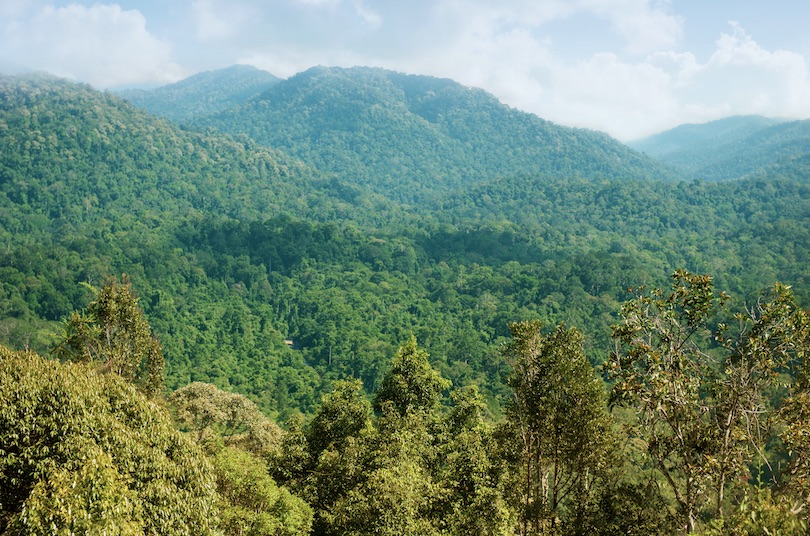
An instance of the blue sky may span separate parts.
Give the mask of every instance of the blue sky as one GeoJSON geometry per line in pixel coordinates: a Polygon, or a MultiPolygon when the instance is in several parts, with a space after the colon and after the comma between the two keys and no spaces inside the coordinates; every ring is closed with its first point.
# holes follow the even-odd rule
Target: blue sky
{"type": "Polygon", "coordinates": [[[701,122],[741,113],[801,119],[810,117],[810,2],[779,0],[225,0],[0,0],[0,71],[42,70],[104,88],[171,83],[197,72],[241,63],[255,65],[283,78],[315,65],[372,65],[404,72],[451,78],[466,85],[482,87],[507,104],[561,124],[601,130],[626,141],[690,122],[701,122]]]}

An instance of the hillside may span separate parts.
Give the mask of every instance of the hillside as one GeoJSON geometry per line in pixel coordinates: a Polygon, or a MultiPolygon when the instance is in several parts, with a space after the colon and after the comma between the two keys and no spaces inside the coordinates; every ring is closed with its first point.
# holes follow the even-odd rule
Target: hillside
{"type": "Polygon", "coordinates": [[[146,110],[155,115],[166,118],[178,123],[186,123],[196,118],[214,114],[235,105],[240,104],[268,89],[281,80],[268,72],[244,65],[236,65],[226,68],[197,74],[176,83],[149,90],[140,89],[120,90],[115,93],[135,105],[146,110]]]}
{"type": "MultiPolygon", "coordinates": [[[[138,289],[156,305],[165,291],[168,324],[160,324],[172,365],[196,352],[199,342],[189,339],[189,330],[176,322],[185,314],[194,315],[206,329],[216,329],[220,320],[198,302],[224,304],[232,293],[223,281],[215,290],[195,259],[175,246],[173,236],[181,222],[211,216],[252,220],[268,218],[281,213],[302,217],[314,207],[331,216],[352,211],[336,194],[323,194],[338,184],[320,181],[310,168],[276,151],[218,137],[190,133],[137,109],[114,96],[48,76],[0,77],[0,238],[5,246],[0,254],[0,329],[4,343],[16,347],[30,346],[44,352],[59,329],[58,321],[85,305],[92,294],[87,285],[99,286],[107,277],[128,272],[138,284],[138,289]],[[184,342],[172,345],[171,333],[184,342]]],[[[268,327],[265,336],[284,350],[284,335],[268,327]]],[[[218,348],[221,355],[232,355],[224,343],[218,348]]]]}
{"type": "Polygon", "coordinates": [[[810,152],[810,121],[786,121],[756,116],[738,116],[699,125],[684,125],[663,133],[630,144],[630,146],[682,171],[689,177],[707,180],[730,180],[754,174],[767,173],[768,167],[781,165],[793,159],[802,157],[810,152]]]}
{"type": "Polygon", "coordinates": [[[581,177],[593,180],[673,179],[671,171],[601,133],[563,127],[505,106],[484,91],[463,86],[450,80],[403,74],[372,68],[332,68],[316,67],[282,81],[249,102],[197,122],[198,126],[214,127],[223,132],[246,135],[259,143],[282,150],[323,171],[404,202],[423,202],[443,192],[465,188],[483,180],[520,173],[541,173],[550,177],[581,177]]]}
{"type": "Polygon", "coordinates": [[[113,96],[95,91],[90,88],[43,76],[0,78],[0,119],[4,135],[0,139],[0,167],[2,203],[73,223],[93,221],[123,211],[142,220],[159,217],[163,211],[215,211],[233,216],[256,216],[278,211],[281,206],[292,212],[305,212],[305,203],[295,203],[314,187],[314,173],[303,164],[274,150],[184,131],[163,120],[158,120],[113,96]]]}

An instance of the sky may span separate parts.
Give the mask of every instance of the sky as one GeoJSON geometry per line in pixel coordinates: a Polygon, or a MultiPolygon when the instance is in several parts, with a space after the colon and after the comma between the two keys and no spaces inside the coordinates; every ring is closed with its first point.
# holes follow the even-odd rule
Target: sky
{"type": "Polygon", "coordinates": [[[754,114],[792,119],[810,119],[810,2],[803,0],[113,0],[0,0],[0,72],[45,71],[103,89],[138,86],[151,87],[175,82],[195,73],[240,64],[252,65],[284,78],[314,66],[377,66],[402,72],[450,78],[467,86],[483,88],[508,105],[564,125],[601,130],[625,142],[688,123],[700,123],[733,115],[754,114]]]}

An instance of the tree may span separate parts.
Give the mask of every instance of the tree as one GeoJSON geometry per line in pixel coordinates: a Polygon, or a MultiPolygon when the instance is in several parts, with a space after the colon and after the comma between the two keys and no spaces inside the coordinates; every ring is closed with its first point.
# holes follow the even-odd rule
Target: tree
{"type": "Polygon", "coordinates": [[[333,392],[326,395],[317,409],[309,428],[308,437],[308,443],[313,457],[317,458],[325,449],[330,448],[340,449],[348,437],[360,437],[362,432],[371,426],[371,405],[362,393],[362,381],[358,380],[335,382],[333,392]]]}
{"type": "Polygon", "coordinates": [[[276,482],[271,476],[267,461],[279,458],[282,433],[278,426],[263,415],[255,404],[242,395],[223,391],[210,384],[195,382],[172,393],[168,401],[180,427],[196,440],[209,456],[216,480],[220,511],[219,527],[227,534],[241,534],[282,536],[308,533],[311,529],[313,513],[309,505],[276,482]]]}
{"type": "Polygon", "coordinates": [[[238,447],[259,457],[266,457],[274,455],[280,446],[282,432],[276,424],[263,415],[254,403],[241,394],[223,391],[213,385],[200,382],[194,382],[173,392],[168,400],[182,429],[194,434],[198,443],[204,445],[207,440],[220,436],[227,446],[238,447]]]}
{"type": "Polygon", "coordinates": [[[645,442],[647,454],[668,485],[675,499],[686,533],[696,530],[699,512],[713,502],[715,518],[722,519],[727,488],[733,483],[749,480],[748,464],[755,458],[769,465],[764,449],[775,412],[765,395],[775,386],[778,375],[804,351],[799,328],[803,314],[796,306],[790,288],[776,284],[768,300],[761,300],[747,312],[735,315],[737,325],[734,330],[719,322],[715,333],[710,328],[729,297],[714,291],[711,277],[678,270],[674,275],[670,292],[642,289],[622,309],[622,323],[613,327],[613,335],[617,344],[606,366],[609,376],[614,382],[612,397],[614,402],[634,408],[638,419],[636,434],[645,442]]]}
{"type": "Polygon", "coordinates": [[[373,426],[369,404],[362,396],[360,381],[337,382],[333,393],[325,396],[313,419],[306,436],[310,456],[305,489],[315,502],[314,534],[356,535],[367,534],[425,535],[438,534],[437,521],[434,517],[438,486],[435,482],[437,411],[440,396],[449,383],[428,364],[427,353],[417,347],[415,339],[411,339],[400,347],[375,399],[375,406],[381,414],[373,426]]]}
{"type": "Polygon", "coordinates": [[[113,279],[107,282],[84,312],[74,311],[65,323],[62,338],[52,349],[52,354],[61,360],[94,363],[103,371],[115,373],[133,383],[150,396],[161,394],[165,388],[164,371],[165,363],[160,343],[152,333],[137,300],[128,277],[124,274],[120,283],[113,279]]]}
{"type": "Polygon", "coordinates": [[[371,419],[371,405],[362,392],[362,382],[357,380],[335,382],[333,391],[324,396],[306,432],[308,458],[307,465],[311,470],[307,480],[307,494],[316,510],[315,533],[335,533],[334,505],[342,499],[364,480],[369,454],[369,436],[373,434],[371,419]]]}
{"type": "Polygon", "coordinates": [[[451,391],[453,407],[442,421],[442,432],[436,446],[437,452],[434,475],[439,490],[434,508],[437,525],[446,534],[459,536],[471,534],[488,536],[512,534],[511,530],[515,523],[515,513],[508,505],[504,495],[503,484],[505,467],[498,455],[499,451],[491,424],[485,423],[481,415],[485,405],[475,385],[451,391]]]}
{"type": "Polygon", "coordinates": [[[551,334],[544,334],[539,320],[510,324],[512,339],[503,349],[504,356],[514,365],[509,383],[513,390],[513,399],[507,411],[508,424],[518,445],[520,464],[516,474],[521,505],[521,534],[543,534],[557,530],[560,519],[564,518],[573,528],[583,524],[594,482],[604,466],[612,446],[611,421],[607,412],[602,384],[587,361],[582,347],[583,337],[577,329],[560,326],[551,334]]]}
{"type": "Polygon", "coordinates": [[[442,377],[440,373],[432,368],[428,360],[428,354],[417,346],[416,338],[412,336],[409,340],[400,347],[392,361],[391,369],[386,373],[381,386],[374,400],[374,410],[381,411],[386,404],[391,404],[400,415],[413,412],[428,411],[434,409],[440,400],[443,392],[450,386],[450,382],[442,377]]]}
{"type": "Polygon", "coordinates": [[[798,372],[793,392],[781,409],[781,414],[787,424],[780,436],[791,456],[788,466],[784,472],[785,482],[784,488],[792,498],[790,510],[793,514],[800,515],[806,524],[810,516],[810,458],[810,313],[805,311],[797,323],[797,327],[800,331],[800,345],[795,353],[798,372]]]}
{"type": "Polygon", "coordinates": [[[224,447],[213,455],[212,461],[217,481],[217,489],[222,499],[219,527],[227,534],[247,534],[255,536],[293,536],[310,533],[313,515],[311,507],[304,501],[276,483],[269,474],[267,464],[256,456],[238,448],[224,447]]]}
{"type": "Polygon", "coordinates": [[[168,535],[213,534],[216,515],[216,496],[211,467],[200,449],[175,430],[168,412],[115,374],[100,374],[87,364],[55,362],[30,353],[14,353],[0,346],[0,453],[0,534],[84,533],[95,534],[164,534],[168,535]]]}
{"type": "Polygon", "coordinates": [[[327,529],[324,534],[345,535],[392,535],[429,536],[439,534],[433,516],[438,488],[432,472],[436,456],[434,429],[428,413],[421,411],[408,411],[402,416],[392,403],[385,403],[375,429],[357,441],[349,440],[341,451],[328,449],[322,453],[314,473],[327,472],[338,476],[335,481],[353,485],[340,487],[336,499],[323,514],[327,529]]]}

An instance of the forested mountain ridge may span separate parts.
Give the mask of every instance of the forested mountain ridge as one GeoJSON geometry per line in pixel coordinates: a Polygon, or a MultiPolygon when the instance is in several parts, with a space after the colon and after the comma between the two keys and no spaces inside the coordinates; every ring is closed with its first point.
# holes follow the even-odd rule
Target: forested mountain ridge
{"type": "Polygon", "coordinates": [[[376,68],[337,68],[315,67],[280,82],[255,99],[197,122],[199,126],[214,127],[223,132],[247,135],[259,143],[282,150],[323,171],[329,171],[345,181],[366,186],[376,192],[388,194],[401,201],[432,200],[440,193],[467,187],[483,180],[520,173],[541,173],[550,177],[582,177],[594,180],[673,179],[673,172],[601,133],[561,126],[510,108],[480,89],[468,88],[450,80],[398,73],[376,68]]]}
{"type": "Polygon", "coordinates": [[[638,140],[634,140],[628,143],[630,147],[656,157],[676,160],[678,156],[701,150],[707,151],[707,145],[712,147],[741,140],[761,130],[781,123],[783,120],[754,115],[733,116],[704,123],[692,123],[680,125],[674,128],[638,140]]]}
{"type": "Polygon", "coordinates": [[[300,162],[271,149],[261,148],[245,141],[239,142],[184,131],[168,122],[153,117],[113,96],[48,76],[0,77],[0,127],[3,131],[0,173],[4,202],[24,206],[30,201],[40,213],[52,218],[76,222],[108,216],[110,210],[124,210],[140,218],[153,211],[214,210],[233,217],[274,213],[283,205],[286,211],[298,211],[292,201],[303,196],[303,190],[313,190],[314,173],[300,162]]]}
{"type": "Polygon", "coordinates": [[[195,118],[213,114],[243,102],[263,92],[281,80],[270,73],[245,65],[235,65],[230,67],[197,74],[175,83],[148,90],[140,89],[119,90],[114,93],[155,115],[180,123],[185,123],[195,118]]]}
{"type": "Polygon", "coordinates": [[[782,166],[792,160],[800,159],[810,153],[810,121],[789,121],[758,116],[737,116],[702,124],[682,126],[628,145],[683,171],[687,177],[713,181],[737,179],[746,176],[766,174],[769,167],[782,166]]]}

